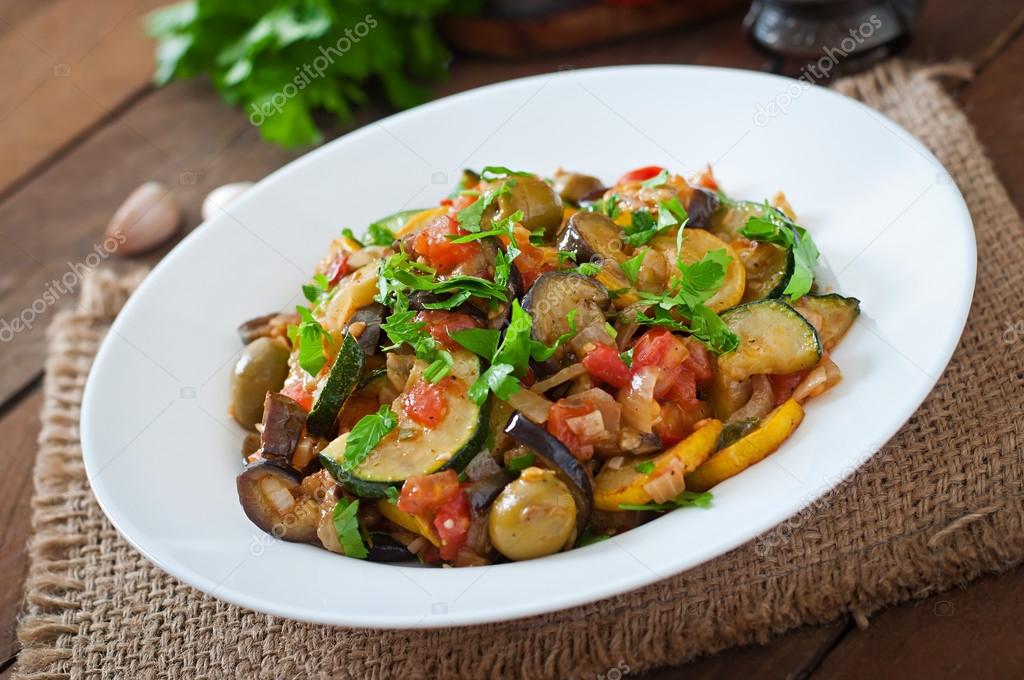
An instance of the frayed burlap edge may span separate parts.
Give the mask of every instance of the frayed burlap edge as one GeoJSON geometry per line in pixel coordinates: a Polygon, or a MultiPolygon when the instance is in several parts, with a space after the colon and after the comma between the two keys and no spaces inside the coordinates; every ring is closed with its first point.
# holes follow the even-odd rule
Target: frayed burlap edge
{"type": "MultiPolygon", "coordinates": [[[[141,275],[121,279],[100,271],[85,282],[81,309],[60,315],[51,328],[30,555],[17,678],[113,677],[590,677],[623,666],[634,672],[770,637],[799,625],[825,622],[848,612],[863,626],[877,609],[1020,564],[1024,554],[1024,473],[1020,466],[1020,425],[993,405],[1009,401],[1012,414],[1021,404],[1020,358],[1003,344],[1005,366],[981,366],[963,357],[998,351],[1002,319],[977,302],[960,348],[938,387],[894,441],[840,486],[784,525],[712,562],[630,594],[562,612],[495,625],[424,631],[361,631],[303,624],[236,609],[178,584],[126,548],[115,565],[138,571],[138,580],[155,583],[166,609],[99,588],[91,574],[98,546],[122,542],[107,523],[98,538],[83,527],[95,504],[88,490],[78,448],[77,419],[84,376],[108,324],[141,275]],[[949,391],[994,380],[1001,373],[1011,378],[985,393],[975,386],[962,399],[987,401],[972,412],[957,409],[949,391]],[[108,620],[157,622],[161,635],[107,629],[108,620]],[[916,461],[917,480],[896,477],[922,447],[934,457],[916,461]],[[887,520],[869,515],[872,507],[897,515],[893,531],[880,530],[887,520]],[[982,432],[967,455],[963,437],[982,432]],[[116,601],[114,606],[97,613],[100,596],[116,601]],[[146,611],[124,613],[130,603],[146,611]],[[951,425],[958,416],[973,423],[951,425]]],[[[934,80],[938,77],[966,78],[970,71],[961,65],[916,69],[894,61],[837,84],[838,89],[879,109],[912,131],[940,157],[965,195],[979,232],[979,300],[998,302],[1019,315],[1024,277],[1018,264],[1024,256],[1020,220],[964,118],[934,80]]]]}

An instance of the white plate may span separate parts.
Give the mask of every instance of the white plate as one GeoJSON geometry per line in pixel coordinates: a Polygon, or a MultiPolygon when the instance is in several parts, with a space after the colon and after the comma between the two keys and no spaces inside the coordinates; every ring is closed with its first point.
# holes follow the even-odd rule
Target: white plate
{"type": "Polygon", "coordinates": [[[287,165],[190,235],[156,268],[126,305],[101,348],[86,389],[81,438],[89,479],[102,507],[126,539],[168,573],[207,593],[245,607],[304,621],[375,627],[427,627],[488,622],[556,610],[634,589],[700,564],[758,536],[835,486],[888,440],[915,410],[943,371],[961,334],[974,288],[975,244],[971,220],[958,191],[936,159],[909,134],[877,113],[833,92],[758,73],[696,67],[648,66],[562,72],[499,84],[447,98],[366,126],[287,165]],[[839,387],[809,404],[804,425],[770,458],[717,487],[712,510],[680,510],[606,542],[535,561],[468,569],[422,569],[374,564],[272,539],[249,523],[239,508],[234,485],[242,432],[226,415],[228,372],[240,349],[234,327],[245,319],[299,303],[300,286],[342,226],[357,228],[398,209],[433,204],[448,193],[463,167],[502,165],[550,174],[558,165],[597,174],[608,182],[630,168],[654,163],[692,172],[708,162],[730,195],[759,200],[783,188],[826,256],[844,293],[860,297],[864,312],[834,356],[845,376],[839,387]]]}

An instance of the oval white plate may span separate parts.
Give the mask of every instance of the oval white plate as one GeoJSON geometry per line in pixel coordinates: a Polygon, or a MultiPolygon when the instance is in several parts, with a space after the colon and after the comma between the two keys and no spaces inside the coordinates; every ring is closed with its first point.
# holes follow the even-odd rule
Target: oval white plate
{"type": "Polygon", "coordinates": [[[481,623],[546,612],[627,591],[695,566],[759,535],[833,487],[887,441],[916,409],[944,369],[961,333],[973,292],[976,254],[972,223],[959,193],[938,161],[908,133],[874,111],[829,91],[758,73],[695,67],[651,66],[572,71],[509,82],[453,96],[366,126],[282,168],[185,239],[153,272],[128,302],[101,348],[88,382],[81,421],[84,458],[95,495],[119,531],[159,567],[196,588],[238,605],[295,619],[356,626],[423,627],[481,623]],[[713,508],[680,510],[611,540],[540,560],[470,569],[421,569],[373,564],[274,540],[246,521],[234,494],[242,432],[226,415],[228,372],[240,349],[234,327],[245,319],[300,303],[300,286],[342,226],[358,230],[377,217],[400,209],[433,204],[448,193],[463,167],[502,165],[549,174],[559,165],[596,174],[609,182],[629,168],[655,163],[692,173],[708,162],[729,194],[758,201],[783,188],[836,273],[841,291],[861,298],[864,312],[835,355],[845,381],[808,407],[805,423],[775,455],[716,488],[713,508]]]}

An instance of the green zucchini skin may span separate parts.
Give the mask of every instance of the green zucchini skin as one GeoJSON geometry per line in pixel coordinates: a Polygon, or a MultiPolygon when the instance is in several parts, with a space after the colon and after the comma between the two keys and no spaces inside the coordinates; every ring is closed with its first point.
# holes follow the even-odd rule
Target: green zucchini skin
{"type": "Polygon", "coordinates": [[[323,387],[307,418],[306,427],[310,434],[324,437],[329,436],[342,406],[348,398],[359,380],[363,367],[364,355],[357,341],[350,334],[346,334],[323,387]]]}
{"type": "Polygon", "coordinates": [[[734,351],[719,357],[718,364],[723,374],[734,380],[742,380],[752,375],[763,374],[785,374],[808,369],[817,364],[823,354],[823,347],[816,329],[795,309],[779,299],[766,299],[743,304],[724,312],[721,318],[740,338],[740,346],[734,351]]]}
{"type": "MultiPolygon", "coordinates": [[[[453,442],[451,454],[443,464],[427,469],[418,470],[413,474],[429,474],[450,469],[460,472],[484,446],[489,435],[490,409],[490,399],[480,407],[464,395],[458,399],[458,403],[449,407],[450,414],[454,409],[463,412],[472,408],[471,422],[474,424],[468,436],[457,442],[453,442]]],[[[386,498],[389,487],[400,488],[405,479],[382,480],[368,479],[359,476],[358,470],[349,471],[342,467],[341,462],[344,451],[344,434],[320,453],[320,461],[333,477],[349,491],[357,496],[369,498],[386,498]]],[[[465,377],[474,379],[479,376],[482,368],[480,358],[470,355],[475,363],[475,371],[465,377]]],[[[418,446],[418,441],[407,446],[418,446]]]]}
{"type": "Polygon", "coordinates": [[[793,307],[799,312],[807,311],[809,317],[819,317],[822,328],[817,328],[822,344],[826,350],[830,350],[836,346],[853,324],[860,313],[860,300],[852,297],[847,297],[834,293],[828,294],[808,294],[793,303],[793,307]]]}
{"type": "Polygon", "coordinates": [[[413,216],[425,210],[425,208],[419,208],[400,211],[381,218],[371,224],[384,227],[388,229],[393,233],[400,231],[407,221],[413,216]]]}

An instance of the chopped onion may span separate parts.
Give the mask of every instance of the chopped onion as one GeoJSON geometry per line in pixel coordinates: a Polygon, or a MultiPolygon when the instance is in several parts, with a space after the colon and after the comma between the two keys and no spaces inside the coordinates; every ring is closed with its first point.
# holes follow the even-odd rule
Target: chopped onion
{"type": "Polygon", "coordinates": [[[758,375],[751,378],[752,393],[746,404],[731,415],[727,422],[752,419],[760,419],[769,413],[774,408],[774,393],[769,379],[764,375],[758,375]]]}
{"type": "Polygon", "coordinates": [[[538,394],[542,394],[555,387],[582,375],[587,372],[582,363],[575,363],[560,370],[551,376],[534,384],[530,389],[538,394]]]}
{"type": "Polygon", "coordinates": [[[684,471],[684,466],[678,458],[673,457],[665,470],[642,486],[644,490],[656,503],[665,503],[679,496],[685,488],[684,471]]]}
{"type": "Polygon", "coordinates": [[[408,381],[414,365],[415,360],[415,356],[410,354],[399,354],[392,352],[387,354],[387,376],[390,384],[397,392],[401,392],[405,390],[408,381]]]}
{"type": "Polygon", "coordinates": [[[509,397],[508,402],[514,409],[519,411],[527,418],[531,421],[537,424],[542,424],[546,422],[548,418],[548,413],[552,405],[551,401],[531,390],[527,389],[520,389],[509,397]]]}
{"type": "Polygon", "coordinates": [[[824,358],[804,379],[794,390],[792,398],[801,403],[810,398],[818,396],[837,384],[841,381],[841,374],[837,365],[830,358],[824,358]]]}
{"type": "Polygon", "coordinates": [[[605,465],[608,469],[616,470],[620,469],[624,462],[625,462],[625,458],[622,456],[615,456],[607,461],[605,465]]]}
{"type": "Polygon", "coordinates": [[[605,438],[607,433],[604,427],[604,422],[600,411],[595,410],[587,414],[566,419],[565,423],[572,432],[585,440],[594,441],[605,438]]]}
{"type": "Polygon", "coordinates": [[[603,427],[612,441],[616,440],[621,426],[621,417],[622,407],[610,394],[599,388],[592,388],[574,395],[594,405],[600,411],[603,422],[603,427]]]}
{"type": "Polygon", "coordinates": [[[619,392],[618,401],[622,407],[622,417],[625,423],[642,432],[653,432],[653,426],[660,414],[660,408],[653,396],[656,383],[660,372],[656,367],[648,366],[640,369],[633,374],[630,385],[619,392]]]}
{"type": "Polygon", "coordinates": [[[425,538],[421,536],[417,536],[415,539],[408,543],[406,547],[408,551],[414,554],[417,554],[425,547],[428,542],[425,538]]]}
{"type": "Polygon", "coordinates": [[[594,323],[577,332],[577,333],[568,343],[578,357],[586,355],[593,345],[602,344],[614,346],[615,342],[606,329],[604,323],[594,323]]]}
{"type": "Polygon", "coordinates": [[[275,477],[269,476],[265,476],[260,482],[260,489],[263,495],[279,514],[284,514],[290,510],[295,504],[295,500],[289,488],[275,477]]]}

